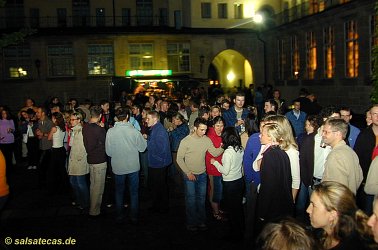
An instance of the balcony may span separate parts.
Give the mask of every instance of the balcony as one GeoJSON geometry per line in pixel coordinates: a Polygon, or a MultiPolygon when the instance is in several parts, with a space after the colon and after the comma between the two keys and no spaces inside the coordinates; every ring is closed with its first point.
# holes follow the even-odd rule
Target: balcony
{"type": "Polygon", "coordinates": [[[154,16],[155,17],[149,16],[147,17],[141,16],[70,16],[66,16],[62,17],[41,17],[37,18],[23,17],[12,17],[10,18],[0,17],[0,29],[13,29],[28,28],[39,29],[58,28],[56,27],[65,28],[81,28],[116,27],[168,27],[168,17],[154,16]]]}

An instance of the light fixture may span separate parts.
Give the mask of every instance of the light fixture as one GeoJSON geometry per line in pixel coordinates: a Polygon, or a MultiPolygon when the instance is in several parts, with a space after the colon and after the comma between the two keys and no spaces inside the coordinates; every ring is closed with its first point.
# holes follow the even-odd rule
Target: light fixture
{"type": "Polygon", "coordinates": [[[263,22],[264,20],[262,19],[264,19],[262,15],[258,13],[257,13],[253,16],[253,20],[254,22],[259,24],[263,22]]]}
{"type": "Polygon", "coordinates": [[[233,72],[229,72],[231,73],[228,73],[226,77],[229,82],[230,80],[230,82],[234,80],[235,78],[235,74],[233,72]]]}

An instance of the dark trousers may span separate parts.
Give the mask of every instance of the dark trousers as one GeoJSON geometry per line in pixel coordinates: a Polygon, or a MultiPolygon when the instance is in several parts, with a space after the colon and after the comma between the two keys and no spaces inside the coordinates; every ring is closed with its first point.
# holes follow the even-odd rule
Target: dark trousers
{"type": "Polygon", "coordinates": [[[254,242],[257,235],[255,235],[255,221],[256,215],[257,195],[258,195],[257,191],[257,187],[254,182],[248,182],[250,183],[246,183],[246,200],[247,200],[245,208],[245,239],[246,245],[251,246],[253,246],[254,242]]]}
{"type": "Polygon", "coordinates": [[[66,157],[66,151],[64,147],[59,147],[61,148],[52,148],[51,153],[51,160],[49,165],[47,169],[47,183],[49,192],[54,193],[63,193],[68,191],[69,185],[68,175],[65,167],[66,157]]]}
{"type": "Polygon", "coordinates": [[[168,195],[167,174],[167,166],[160,168],[153,168],[149,167],[149,172],[148,174],[152,197],[152,207],[157,211],[167,211],[169,206],[168,195]]]}
{"type": "Polygon", "coordinates": [[[38,138],[34,137],[29,137],[26,146],[27,146],[28,154],[28,162],[29,166],[36,166],[38,165],[38,161],[39,153],[38,154],[39,148],[39,142],[38,138]]]}
{"type": "Polygon", "coordinates": [[[229,214],[229,220],[231,237],[234,239],[243,239],[244,235],[244,215],[242,201],[243,200],[244,184],[243,178],[232,181],[223,181],[223,195],[224,203],[226,210],[229,214]]]}
{"type": "Polygon", "coordinates": [[[39,153],[39,161],[37,171],[38,169],[38,186],[41,187],[45,187],[46,185],[47,174],[47,170],[49,166],[51,157],[51,149],[46,149],[48,150],[40,150],[39,153]]]}

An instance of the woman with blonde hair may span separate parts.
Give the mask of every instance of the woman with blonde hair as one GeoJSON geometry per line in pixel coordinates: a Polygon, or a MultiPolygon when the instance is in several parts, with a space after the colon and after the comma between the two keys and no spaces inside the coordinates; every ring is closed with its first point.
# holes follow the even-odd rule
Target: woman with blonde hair
{"type": "Polygon", "coordinates": [[[280,148],[286,152],[290,160],[291,173],[292,177],[292,192],[293,200],[295,201],[300,185],[300,175],[299,154],[298,147],[296,143],[290,123],[286,117],[282,115],[272,115],[266,117],[263,121],[270,123],[275,123],[279,126],[281,137],[279,143],[280,148]]]}
{"type": "Polygon", "coordinates": [[[357,207],[353,193],[349,188],[342,184],[330,181],[326,181],[315,186],[310,200],[310,204],[306,211],[309,214],[312,227],[322,229],[322,234],[320,238],[321,245],[326,249],[357,249],[361,250],[366,249],[371,249],[374,247],[372,233],[367,224],[368,217],[364,212],[357,207]]]}
{"type": "Polygon", "coordinates": [[[284,219],[284,220],[267,224],[264,229],[259,236],[257,240],[257,249],[264,250],[313,250],[320,249],[312,235],[303,227],[291,219],[284,219]]]}
{"type": "Polygon", "coordinates": [[[274,123],[266,123],[262,128],[260,138],[261,143],[264,147],[261,159],[257,160],[257,164],[253,166],[256,171],[260,171],[261,184],[258,188],[257,205],[257,212],[258,224],[257,226],[262,228],[263,225],[275,219],[287,216],[292,216],[294,211],[294,204],[291,189],[292,181],[289,157],[281,147],[280,145],[283,137],[282,130],[278,124],[274,123]]]}

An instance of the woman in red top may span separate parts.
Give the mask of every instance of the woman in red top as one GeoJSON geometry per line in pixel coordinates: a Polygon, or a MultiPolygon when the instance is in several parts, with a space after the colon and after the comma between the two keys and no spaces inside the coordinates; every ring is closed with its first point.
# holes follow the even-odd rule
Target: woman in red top
{"type": "MultiPolygon", "coordinates": [[[[214,158],[217,161],[221,163],[223,153],[217,157],[213,157],[208,151],[205,157],[206,169],[209,179],[209,198],[213,212],[214,218],[218,220],[223,220],[222,212],[220,209],[220,202],[222,198],[222,174],[217,170],[215,166],[210,163],[210,159],[214,158]]],[[[214,145],[214,147],[220,147],[222,142],[221,135],[224,128],[225,122],[223,116],[218,116],[213,119],[213,126],[208,128],[207,135],[210,138],[214,145]]]]}

